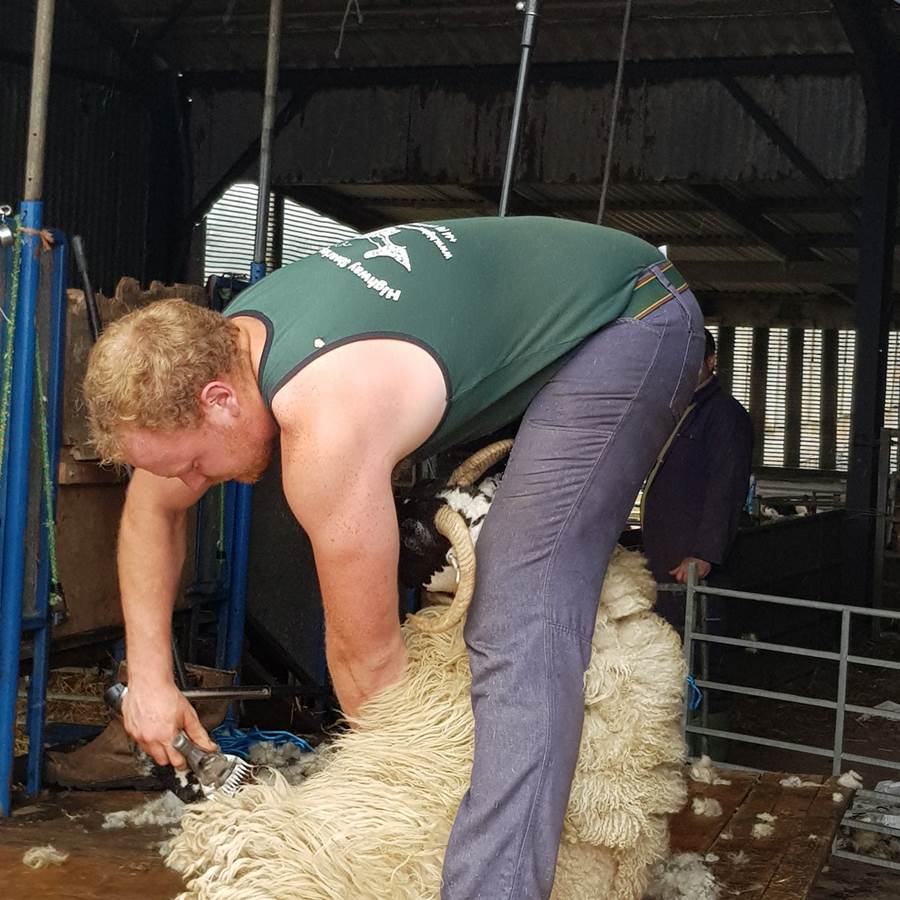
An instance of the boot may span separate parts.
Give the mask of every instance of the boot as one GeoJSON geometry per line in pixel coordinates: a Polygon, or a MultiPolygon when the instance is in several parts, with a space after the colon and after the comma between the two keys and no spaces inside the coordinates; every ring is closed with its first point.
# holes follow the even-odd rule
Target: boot
{"type": "MultiPolygon", "coordinates": [[[[44,775],[45,782],[69,788],[92,790],[106,790],[122,788],[149,790],[167,787],[168,778],[160,780],[160,768],[132,742],[126,733],[121,718],[117,716],[112,719],[104,731],[89,743],[71,752],[50,751],[45,756],[44,775]]],[[[190,687],[224,687],[234,684],[235,672],[185,664],[190,687]]],[[[203,700],[195,704],[201,723],[208,732],[223,722],[230,700],[203,700]]],[[[117,675],[118,682],[127,683],[127,662],[120,665],[117,675]]]]}

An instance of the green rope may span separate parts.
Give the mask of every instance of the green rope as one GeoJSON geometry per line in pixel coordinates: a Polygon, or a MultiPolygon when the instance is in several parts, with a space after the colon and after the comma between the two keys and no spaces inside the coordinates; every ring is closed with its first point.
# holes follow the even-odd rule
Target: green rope
{"type": "MultiPolygon", "coordinates": [[[[59,578],[56,548],[55,507],[50,468],[49,438],[47,421],[46,398],[43,387],[43,377],[39,341],[35,334],[35,373],[40,426],[44,500],[48,519],[41,524],[47,529],[49,563],[51,582],[49,588],[49,601],[52,624],[59,624],[67,618],[64,593],[59,578]]],[[[0,475],[5,462],[5,442],[8,429],[12,384],[12,371],[22,246],[21,217],[17,216],[15,220],[15,230],[9,296],[6,339],[4,349],[2,395],[0,402],[0,475]]]]}
{"type": "Polygon", "coordinates": [[[47,400],[44,390],[39,339],[35,335],[35,375],[41,437],[41,450],[44,502],[47,518],[42,524],[46,530],[50,573],[49,602],[51,620],[54,625],[63,623],[68,617],[63,588],[59,577],[56,547],[56,507],[52,481],[47,414],[47,400]]]}
{"type": "Polygon", "coordinates": [[[14,349],[14,338],[18,296],[19,274],[21,260],[22,242],[20,229],[21,225],[21,216],[16,216],[14,220],[15,225],[9,295],[8,316],[4,316],[7,324],[3,366],[2,398],[0,398],[0,475],[2,475],[5,459],[5,444],[8,428],[12,383],[12,369],[14,349]]]}

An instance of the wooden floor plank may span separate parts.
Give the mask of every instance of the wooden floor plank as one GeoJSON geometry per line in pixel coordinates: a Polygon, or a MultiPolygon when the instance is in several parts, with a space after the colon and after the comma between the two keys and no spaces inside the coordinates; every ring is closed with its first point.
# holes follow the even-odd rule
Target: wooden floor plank
{"type": "Polygon", "coordinates": [[[821,776],[793,777],[787,773],[748,773],[722,769],[719,774],[733,783],[719,786],[690,782],[688,806],[673,819],[671,845],[675,852],[694,852],[709,856],[708,862],[724,896],[735,895],[747,900],[793,900],[806,897],[830,851],[831,839],[843,813],[843,806],[831,799],[837,787],[832,779],[824,783],[821,776]],[[691,802],[695,796],[714,797],[723,804],[723,816],[712,820],[692,813],[691,802]],[[753,829],[760,824],[771,824],[772,835],[753,837],[753,829]],[[776,818],[767,823],[758,817],[762,814],[776,818]]]}
{"type": "Polygon", "coordinates": [[[739,771],[722,771],[722,779],[729,781],[729,785],[714,785],[688,780],[689,797],[686,807],[672,819],[670,825],[670,844],[673,852],[691,852],[704,854],[710,850],[721,832],[759,778],[758,773],[739,771]],[[698,816],[692,811],[692,802],[695,797],[716,799],[721,805],[723,812],[719,817],[698,816]]]}
{"type": "Polygon", "coordinates": [[[833,838],[853,791],[839,785],[836,778],[831,778],[817,789],[790,843],[785,851],[764,895],[765,900],[792,900],[808,896],[822,868],[830,857],[833,838]],[[841,800],[835,801],[834,796],[840,796],[841,800]]]}

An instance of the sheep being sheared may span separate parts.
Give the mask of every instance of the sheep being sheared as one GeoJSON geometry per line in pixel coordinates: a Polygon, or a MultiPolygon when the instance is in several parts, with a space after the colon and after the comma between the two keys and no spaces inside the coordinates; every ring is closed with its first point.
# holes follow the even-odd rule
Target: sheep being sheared
{"type": "MultiPolygon", "coordinates": [[[[188,886],[183,898],[235,900],[276,896],[280,900],[427,900],[439,897],[443,857],[458,804],[468,786],[472,760],[473,723],[469,693],[470,674],[462,632],[465,610],[474,589],[474,551],[465,522],[445,505],[437,513],[438,528],[451,539],[460,573],[456,596],[450,607],[431,606],[408,618],[403,628],[409,659],[407,677],[368,703],[348,731],[317,751],[322,769],[295,787],[273,772],[268,782],[244,787],[234,798],[217,797],[186,812],[166,863],[184,873],[188,886]]],[[[644,894],[650,866],[668,855],[668,817],[686,802],[682,771],[684,748],[679,726],[685,671],[677,635],[650,610],[656,588],[640,557],[618,549],[612,559],[604,582],[585,684],[585,717],[580,751],[562,836],[553,895],[558,900],[635,900],[644,894]]]]}

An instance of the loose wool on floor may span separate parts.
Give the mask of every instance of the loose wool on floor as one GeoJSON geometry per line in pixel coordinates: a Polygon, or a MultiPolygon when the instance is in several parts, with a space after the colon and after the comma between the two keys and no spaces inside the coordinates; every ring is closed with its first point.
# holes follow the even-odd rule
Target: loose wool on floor
{"type": "MultiPolygon", "coordinates": [[[[436,605],[411,616],[403,626],[410,662],[406,678],[367,705],[352,729],[317,751],[319,771],[295,786],[273,772],[268,783],[247,786],[233,798],[219,797],[187,808],[166,863],[183,874],[188,885],[180,900],[436,900],[440,894],[442,861],[456,810],[468,785],[472,759],[473,723],[469,694],[470,674],[462,633],[464,618],[436,605]]],[[[637,900],[645,893],[650,867],[668,854],[668,816],[684,806],[686,795],[682,772],[685,751],[679,725],[686,672],[677,634],[651,610],[656,588],[639,555],[618,549],[610,565],[602,592],[590,666],[585,677],[585,723],[557,865],[553,900],[637,900]]]]}

